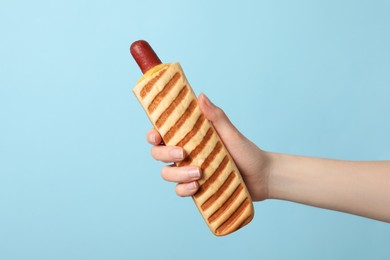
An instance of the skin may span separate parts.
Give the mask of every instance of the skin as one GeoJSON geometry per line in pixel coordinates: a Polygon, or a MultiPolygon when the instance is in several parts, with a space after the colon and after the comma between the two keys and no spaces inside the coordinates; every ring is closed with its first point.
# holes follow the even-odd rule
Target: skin
{"type": "MultiPolygon", "coordinates": [[[[254,202],[269,199],[279,199],[352,214],[387,222],[390,222],[390,161],[348,161],[317,158],[275,153],[263,151],[239,132],[226,115],[223,110],[213,104],[205,95],[201,94],[198,99],[199,106],[205,116],[214,126],[237,165],[254,202]]],[[[161,175],[164,180],[177,183],[175,190],[178,196],[186,197],[195,194],[199,187],[198,180],[203,176],[200,168],[192,166],[178,167],[167,165],[162,168],[161,175]]],[[[179,147],[161,145],[162,139],[157,130],[153,129],[147,133],[147,141],[152,145],[151,154],[154,159],[165,163],[178,162],[184,159],[187,154],[179,147]]]]}

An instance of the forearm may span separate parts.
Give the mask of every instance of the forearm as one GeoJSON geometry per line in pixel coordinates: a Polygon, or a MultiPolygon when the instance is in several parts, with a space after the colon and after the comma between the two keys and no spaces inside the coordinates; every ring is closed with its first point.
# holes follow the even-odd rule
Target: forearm
{"type": "Polygon", "coordinates": [[[285,200],[349,213],[383,221],[390,222],[390,161],[374,162],[359,162],[334,160],[306,157],[273,153],[269,153],[271,163],[268,180],[269,198],[285,200]]]}

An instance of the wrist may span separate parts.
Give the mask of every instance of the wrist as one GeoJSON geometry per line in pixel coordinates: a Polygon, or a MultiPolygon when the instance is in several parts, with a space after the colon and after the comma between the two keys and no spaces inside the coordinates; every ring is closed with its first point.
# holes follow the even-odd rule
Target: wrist
{"type": "Polygon", "coordinates": [[[255,168],[256,176],[257,176],[254,182],[252,182],[256,184],[254,190],[256,195],[253,199],[256,201],[262,201],[270,198],[270,179],[272,175],[275,162],[275,157],[272,152],[268,152],[257,148],[257,154],[256,158],[259,158],[258,162],[260,162],[255,168]]]}
{"type": "Polygon", "coordinates": [[[291,176],[289,177],[287,172],[289,160],[288,156],[282,154],[269,152],[267,155],[269,163],[268,168],[267,178],[268,182],[267,181],[268,193],[268,199],[284,199],[285,193],[289,186],[291,176]]]}

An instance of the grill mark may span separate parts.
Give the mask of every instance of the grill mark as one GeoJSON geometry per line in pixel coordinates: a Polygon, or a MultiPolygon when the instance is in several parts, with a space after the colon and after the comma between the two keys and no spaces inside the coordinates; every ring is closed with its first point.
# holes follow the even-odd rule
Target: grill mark
{"type": "Polygon", "coordinates": [[[150,92],[152,88],[155,84],[164,74],[166,72],[167,68],[163,68],[158,75],[150,80],[141,90],[140,93],[140,95],[142,99],[150,92]]]}
{"type": "Polygon", "coordinates": [[[182,126],[186,121],[192,114],[197,106],[197,101],[193,99],[185,111],[178,120],[168,131],[164,136],[163,139],[165,143],[169,142],[171,139],[182,126]]]}
{"type": "Polygon", "coordinates": [[[240,225],[238,228],[238,229],[244,226],[250,222],[253,217],[251,213],[245,220],[244,218],[244,220],[240,225]]]}
{"type": "Polygon", "coordinates": [[[160,92],[156,95],[151,103],[148,107],[148,112],[151,113],[155,110],[160,103],[165,97],[169,92],[176,84],[180,78],[181,76],[179,72],[176,72],[174,75],[167,83],[160,92]]]}
{"type": "Polygon", "coordinates": [[[205,118],[203,114],[201,114],[197,120],[191,131],[188,132],[183,139],[179,141],[176,145],[176,146],[183,147],[188,143],[191,139],[199,130],[205,120],[205,118]]]}
{"type": "Polygon", "coordinates": [[[200,186],[197,193],[193,196],[196,198],[198,198],[202,196],[207,190],[216,180],[223,172],[227,165],[229,160],[227,155],[226,154],[222,161],[218,167],[210,177],[201,185],[200,186]]]}
{"type": "Polygon", "coordinates": [[[179,104],[189,91],[188,87],[186,86],[185,85],[181,91],[180,91],[178,95],[172,102],[168,107],[160,116],[157,120],[156,123],[157,128],[159,128],[164,124],[167,119],[172,113],[179,104]]]}
{"type": "Polygon", "coordinates": [[[218,219],[221,216],[231,207],[234,206],[234,203],[240,194],[243,189],[243,187],[242,185],[238,185],[234,191],[228,199],[224,202],[222,206],[211,215],[208,219],[209,223],[211,223],[218,219]]]}
{"type": "Polygon", "coordinates": [[[200,168],[204,171],[206,171],[205,170],[215,158],[221,150],[222,149],[222,145],[220,141],[218,141],[213,149],[213,150],[208,156],[204,162],[202,164],[200,168]]]}
{"type": "Polygon", "coordinates": [[[211,138],[214,132],[212,128],[209,128],[206,134],[196,148],[183,160],[181,165],[190,165],[193,160],[204,148],[207,144],[208,142],[211,138]]]}
{"type": "Polygon", "coordinates": [[[245,199],[240,205],[234,213],[221,225],[215,230],[216,234],[223,234],[225,230],[231,227],[244,212],[245,208],[250,204],[250,202],[248,198],[245,198],[245,199]]]}
{"type": "MultiPolygon", "coordinates": [[[[228,188],[235,178],[235,176],[234,172],[231,172],[227,179],[224,182],[214,194],[204,202],[201,206],[202,210],[206,210],[224,193],[228,188]]],[[[220,216],[226,209],[233,200],[238,196],[239,192],[236,194],[235,193],[239,186],[238,186],[235,191],[223,204],[217,211],[213,213],[213,214],[209,219],[210,223],[220,216]],[[235,195],[237,196],[232,199],[230,198],[234,195],[235,195]]]]}

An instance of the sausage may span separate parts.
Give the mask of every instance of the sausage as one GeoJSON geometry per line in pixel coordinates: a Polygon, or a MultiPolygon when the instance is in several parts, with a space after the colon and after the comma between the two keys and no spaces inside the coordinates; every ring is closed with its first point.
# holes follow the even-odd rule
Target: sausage
{"type": "Polygon", "coordinates": [[[147,41],[143,40],[139,40],[131,44],[130,49],[131,54],[137,63],[143,73],[145,73],[149,70],[157,65],[162,64],[161,60],[159,58],[147,41]]]}

